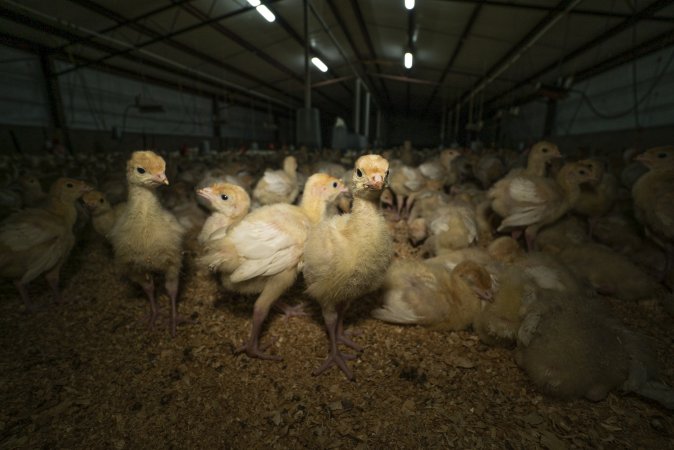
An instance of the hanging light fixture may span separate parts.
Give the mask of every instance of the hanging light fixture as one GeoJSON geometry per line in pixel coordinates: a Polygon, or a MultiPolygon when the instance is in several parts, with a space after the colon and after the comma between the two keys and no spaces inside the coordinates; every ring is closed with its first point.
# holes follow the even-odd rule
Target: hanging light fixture
{"type": "Polygon", "coordinates": [[[311,61],[321,72],[325,72],[329,71],[327,66],[321,59],[317,57],[313,57],[311,61]]]}
{"type": "Polygon", "coordinates": [[[415,0],[404,0],[405,9],[410,10],[414,9],[415,5],[415,0]]]}
{"type": "Polygon", "coordinates": [[[247,0],[251,6],[255,7],[256,11],[266,19],[270,23],[275,21],[275,16],[267,6],[262,4],[260,0],[247,0]]]}
{"type": "Polygon", "coordinates": [[[411,69],[413,65],[413,54],[409,51],[405,53],[404,58],[404,65],[406,69],[411,69]]]}

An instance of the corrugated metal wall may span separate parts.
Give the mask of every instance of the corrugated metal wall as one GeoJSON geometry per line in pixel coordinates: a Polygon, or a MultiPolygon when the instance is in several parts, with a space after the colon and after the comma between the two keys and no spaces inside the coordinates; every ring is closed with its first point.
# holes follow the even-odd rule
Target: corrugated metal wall
{"type": "MultiPolygon", "coordinates": [[[[274,141],[289,142],[293,134],[291,120],[272,114],[269,106],[258,101],[254,106],[258,109],[218,102],[219,122],[214,124],[213,101],[209,95],[201,96],[118,76],[90,68],[83,68],[61,75],[59,81],[66,121],[76,150],[87,150],[92,146],[106,148],[119,146],[160,145],[167,143],[192,145],[210,139],[212,149],[220,144],[215,138],[217,125],[223,146],[248,145],[254,141],[262,146],[274,141]],[[162,105],[164,112],[142,113],[135,107],[137,97],[142,104],[162,105]],[[178,136],[194,139],[171,140],[168,136],[178,136]]],[[[49,137],[50,119],[45,85],[38,55],[0,45],[0,128],[15,130],[23,151],[41,151],[41,144],[49,137]],[[33,127],[41,128],[40,137],[36,141],[33,127]]],[[[69,69],[73,65],[57,60],[54,67],[57,72],[69,69]]],[[[0,145],[11,145],[6,134],[0,135],[0,145]]]]}
{"type": "MultiPolygon", "coordinates": [[[[556,141],[578,146],[592,145],[593,141],[600,142],[603,148],[613,147],[622,148],[633,145],[644,146],[673,142],[674,138],[674,47],[670,47],[608,71],[573,86],[569,96],[558,102],[552,135],[556,141]],[[645,129],[655,130],[650,140],[644,133],[645,129]]],[[[522,106],[518,117],[505,117],[501,134],[503,144],[516,146],[528,139],[543,137],[547,104],[541,100],[522,106]]]]}

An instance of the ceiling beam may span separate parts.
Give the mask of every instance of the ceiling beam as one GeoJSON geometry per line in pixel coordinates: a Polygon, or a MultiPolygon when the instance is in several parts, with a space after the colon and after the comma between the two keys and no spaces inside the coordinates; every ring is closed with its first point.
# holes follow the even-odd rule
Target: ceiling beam
{"type": "MultiPolygon", "coordinates": [[[[488,6],[502,7],[512,9],[528,10],[546,12],[553,12],[555,8],[534,3],[512,3],[511,0],[441,0],[447,3],[455,3],[472,4],[476,5],[481,4],[488,6]]],[[[609,11],[594,9],[590,9],[576,8],[568,13],[572,15],[582,15],[603,18],[628,19],[632,14],[626,14],[616,13],[609,11]]],[[[674,17],[663,17],[651,16],[645,20],[659,22],[670,23],[674,23],[674,17]]]]}
{"type": "MultiPolygon", "coordinates": [[[[351,0],[351,5],[355,15],[360,31],[363,36],[369,51],[371,59],[377,60],[377,55],[375,51],[371,37],[368,31],[359,5],[357,0],[351,0]]],[[[381,84],[387,104],[391,105],[391,99],[386,84],[380,79],[381,84]]],[[[375,68],[378,73],[382,73],[381,69],[378,63],[375,63],[375,68]]]]}
{"type": "Polygon", "coordinates": [[[487,100],[484,104],[489,105],[501,99],[510,93],[516,90],[539,81],[542,76],[560,66],[562,62],[568,62],[611,39],[620,33],[630,28],[640,21],[652,16],[666,7],[672,5],[672,0],[658,0],[606,31],[601,33],[596,37],[576,48],[567,54],[536,72],[507,90],[487,100]]]}
{"type": "MultiPolygon", "coordinates": [[[[119,22],[115,25],[108,27],[97,32],[97,34],[108,34],[126,26],[130,26],[150,17],[164,12],[177,7],[184,3],[190,2],[194,0],[174,0],[173,3],[154,9],[136,17],[119,22]]],[[[95,38],[95,35],[91,35],[72,41],[53,49],[53,51],[60,51],[72,45],[89,42],[95,38]]]]}
{"type": "Polygon", "coordinates": [[[579,72],[574,77],[574,84],[578,83],[622,65],[647,55],[666,48],[674,44],[674,29],[669,30],[660,34],[654,38],[621,52],[579,72]]]}
{"type": "MultiPolygon", "coordinates": [[[[176,33],[162,34],[152,29],[140,24],[131,24],[132,28],[153,38],[148,41],[135,45],[129,45],[128,49],[120,50],[116,50],[111,53],[96,60],[98,62],[103,62],[113,57],[124,55],[133,51],[138,50],[152,43],[164,41],[170,46],[182,52],[196,57],[216,67],[223,69],[243,78],[252,80],[260,86],[264,87],[283,96],[293,98],[288,92],[281,90],[270,84],[232,65],[226,63],[210,55],[185,44],[168,36],[176,33]]],[[[97,3],[90,0],[70,0],[70,1],[121,24],[127,22],[127,18],[97,3]]],[[[64,70],[58,74],[61,75],[86,67],[90,63],[86,63],[64,70]]],[[[206,23],[209,19],[202,21],[206,23]]],[[[182,33],[179,29],[177,33],[182,33]]],[[[297,97],[293,100],[299,100],[297,97]]],[[[192,28],[192,26],[186,28],[192,28]]]]}
{"type": "MultiPolygon", "coordinates": [[[[224,94],[221,86],[214,83],[206,87],[196,87],[192,84],[184,84],[180,82],[173,81],[110,64],[100,63],[95,66],[104,72],[146,83],[149,82],[156,85],[204,97],[216,97],[221,100],[260,111],[267,111],[269,106],[277,113],[289,117],[293,117],[287,108],[274,103],[264,106],[251,105],[249,97],[230,91],[224,94]]],[[[79,55],[75,55],[63,50],[57,51],[56,48],[48,47],[33,41],[4,33],[0,31],[0,43],[21,50],[37,54],[43,52],[59,58],[66,62],[85,62],[91,59],[79,55]]]]}
{"type": "MultiPolygon", "coordinates": [[[[236,90],[245,94],[250,97],[255,96],[276,102],[286,104],[282,101],[253,91],[224,80],[220,81],[216,77],[201,73],[179,65],[172,65],[152,60],[146,57],[125,52],[119,56],[138,64],[155,68],[187,79],[218,86],[224,90],[236,90]]],[[[72,31],[59,28],[37,19],[0,7],[0,17],[28,27],[41,32],[67,40],[73,40],[82,36],[72,31]]],[[[95,41],[87,42],[88,46],[104,53],[116,52],[116,48],[95,41]]],[[[80,64],[76,64],[77,67],[101,65],[107,59],[81,59],[80,64]]],[[[293,100],[298,101],[296,97],[289,96],[293,100]]],[[[285,96],[289,95],[280,91],[285,96]]]]}
{"type": "MultiPolygon", "coordinates": [[[[634,60],[664,49],[674,44],[674,29],[666,32],[662,33],[656,37],[603,60],[598,63],[593,65],[578,72],[573,82],[574,85],[593,77],[630,62],[634,60]]],[[[537,93],[533,92],[522,96],[513,102],[508,104],[510,106],[519,106],[541,98],[537,93]]],[[[493,114],[497,108],[492,106],[491,111],[493,114]]]]}
{"type": "MultiPolygon", "coordinates": [[[[272,8],[268,0],[266,4],[276,17],[276,21],[291,37],[294,40],[304,49],[307,45],[311,48],[310,52],[314,54],[327,64],[328,59],[325,56],[320,50],[311,47],[309,43],[292,27],[276,9],[272,8]]],[[[346,83],[342,82],[338,84],[351,96],[354,93],[346,83]]],[[[329,67],[328,72],[329,75],[334,78],[339,78],[339,75],[335,73],[333,69],[329,67]]]]}
{"type": "MultiPolygon", "coordinates": [[[[299,75],[289,68],[278,61],[263,50],[255,46],[237,34],[228,29],[219,22],[215,22],[208,25],[217,32],[222,35],[281,72],[298,82],[304,85],[304,78],[299,75]]],[[[190,4],[185,4],[180,7],[199,20],[204,21],[208,20],[209,16],[197,7],[190,4]]],[[[322,92],[318,92],[324,99],[344,109],[348,109],[346,105],[322,92]]],[[[176,2],[179,0],[172,0],[176,2]]]]}
{"type": "Polygon", "coordinates": [[[464,27],[457,43],[440,77],[439,77],[437,86],[433,89],[424,111],[428,111],[434,100],[440,88],[443,84],[447,76],[450,72],[458,56],[465,45],[465,43],[484,4],[484,0],[478,0],[474,8],[468,21],[464,27]]]}
{"type": "MultiPolygon", "coordinates": [[[[373,91],[378,102],[381,102],[382,96],[379,92],[376,91],[377,87],[368,73],[364,63],[364,58],[353,40],[352,34],[348,30],[345,22],[341,14],[335,4],[337,2],[328,1],[327,4],[336,20],[350,47],[354,54],[355,54],[362,71],[361,79],[369,85],[368,87],[373,91]]],[[[377,106],[381,108],[381,103],[377,106]]],[[[347,59],[347,64],[350,64],[347,59]]]]}
{"type": "Polygon", "coordinates": [[[452,109],[463,104],[476,94],[482,90],[490,83],[499,76],[513,64],[570,10],[583,0],[560,0],[554,10],[546,14],[544,18],[540,21],[503,56],[494,64],[490,68],[483,77],[478,80],[473,88],[461,96],[459,100],[452,106],[452,109]]]}

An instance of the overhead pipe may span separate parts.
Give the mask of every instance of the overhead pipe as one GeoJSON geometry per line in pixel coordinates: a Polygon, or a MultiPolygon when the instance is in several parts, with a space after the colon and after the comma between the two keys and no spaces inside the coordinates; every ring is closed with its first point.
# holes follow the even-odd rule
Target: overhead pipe
{"type": "Polygon", "coordinates": [[[458,103],[465,104],[466,100],[470,100],[475,95],[481,91],[515,63],[525,53],[536,43],[560,20],[576,6],[584,0],[573,0],[562,10],[553,17],[536,33],[519,47],[512,56],[498,67],[466,95],[458,103]]]}

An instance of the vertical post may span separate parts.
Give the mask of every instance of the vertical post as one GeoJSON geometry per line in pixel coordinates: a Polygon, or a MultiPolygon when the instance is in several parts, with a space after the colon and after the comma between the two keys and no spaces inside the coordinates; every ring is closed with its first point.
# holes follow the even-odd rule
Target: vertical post
{"type": "Polygon", "coordinates": [[[212,98],[212,117],[213,135],[217,143],[218,147],[218,151],[222,150],[223,146],[222,147],[221,124],[221,119],[220,114],[219,101],[217,95],[213,95],[212,98]]]}
{"type": "Polygon", "coordinates": [[[381,110],[378,106],[377,110],[376,123],[376,133],[375,131],[376,139],[376,144],[377,148],[382,146],[381,135],[381,110]]]}
{"type": "Polygon", "coordinates": [[[361,88],[361,80],[358,78],[356,78],[355,85],[355,93],[354,116],[354,133],[358,135],[360,132],[360,120],[361,122],[360,114],[360,110],[361,104],[360,106],[361,88]]]}
{"type": "Polygon", "coordinates": [[[370,116],[370,109],[371,95],[369,91],[367,91],[366,94],[365,98],[364,127],[364,134],[367,140],[369,138],[370,116]]]}
{"type": "Polygon", "coordinates": [[[60,134],[63,139],[63,144],[69,153],[73,154],[72,144],[66,122],[64,110],[57,75],[56,77],[52,58],[44,51],[39,52],[41,67],[45,84],[51,121],[56,133],[60,134]]]}
{"type": "Polygon", "coordinates": [[[544,128],[543,133],[543,137],[550,137],[554,129],[554,125],[556,117],[557,101],[553,99],[548,99],[547,104],[545,120],[544,128]]]}
{"type": "MultiPolygon", "coordinates": [[[[311,107],[311,87],[310,68],[309,37],[308,14],[308,0],[303,0],[304,16],[305,59],[305,109],[309,110],[311,107]]],[[[307,122],[307,131],[309,128],[309,114],[307,110],[306,120],[307,122]]]]}
{"type": "Polygon", "coordinates": [[[454,132],[453,130],[454,138],[454,142],[459,142],[459,125],[460,113],[461,107],[459,102],[456,107],[455,115],[454,120],[454,132]]]}
{"type": "Polygon", "coordinates": [[[444,148],[446,129],[447,107],[445,103],[443,101],[442,113],[441,118],[440,139],[440,146],[444,148]]]}

